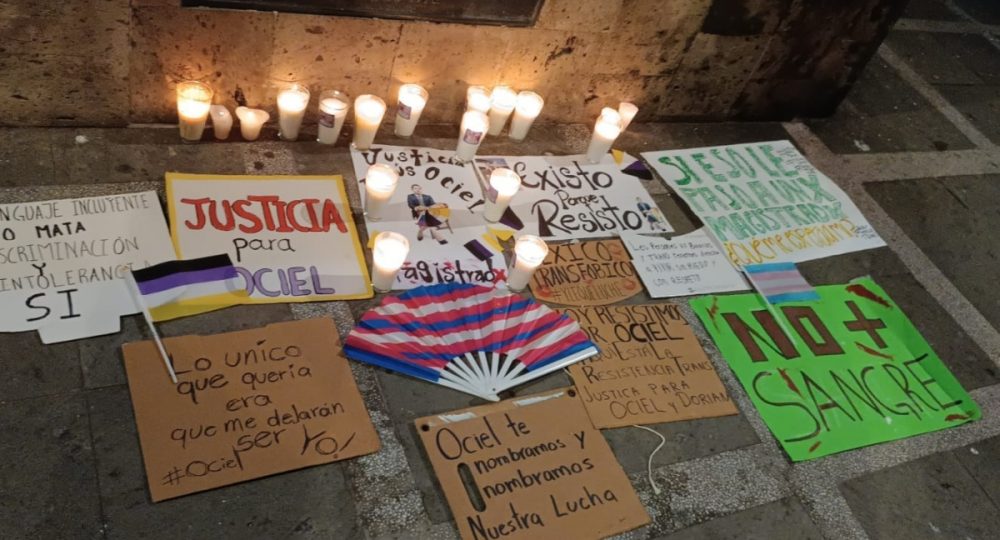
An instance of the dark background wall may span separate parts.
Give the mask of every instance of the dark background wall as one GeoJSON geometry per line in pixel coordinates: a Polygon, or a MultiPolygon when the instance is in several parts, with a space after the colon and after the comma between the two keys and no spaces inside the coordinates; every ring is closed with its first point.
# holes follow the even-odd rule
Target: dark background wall
{"type": "Polygon", "coordinates": [[[456,122],[461,113],[466,85],[503,83],[539,92],[547,101],[541,122],[591,122],[600,107],[629,99],[640,105],[640,119],[776,119],[830,114],[900,14],[907,0],[545,0],[535,26],[528,28],[182,8],[177,0],[67,0],[62,2],[0,1],[0,125],[111,125],[174,121],[173,84],[187,77],[207,80],[217,89],[216,101],[233,106],[240,95],[251,105],[271,109],[281,81],[301,80],[315,91],[335,87],[350,94],[375,93],[388,100],[404,82],[420,82],[432,95],[424,116],[427,122],[456,122]]]}

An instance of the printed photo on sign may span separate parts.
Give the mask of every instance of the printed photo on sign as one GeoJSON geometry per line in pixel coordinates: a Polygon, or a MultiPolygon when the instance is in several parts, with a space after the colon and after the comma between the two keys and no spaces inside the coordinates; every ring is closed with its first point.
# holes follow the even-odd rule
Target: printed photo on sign
{"type": "Polygon", "coordinates": [[[130,268],[143,268],[175,258],[161,207],[155,191],[102,196],[18,203],[0,205],[0,305],[0,332],[38,331],[43,343],[54,343],[119,332],[121,316],[137,313],[138,308],[124,277],[130,268]]]}
{"type": "Polygon", "coordinates": [[[621,239],[631,255],[632,261],[650,296],[654,298],[663,298],[722,292],[749,290],[747,283],[710,236],[702,228],[689,233],[668,239],[657,236],[642,235],[630,233],[621,235],[621,239]]]}
{"type": "Polygon", "coordinates": [[[417,419],[416,427],[456,522],[461,537],[466,540],[484,540],[500,538],[604,538],[648,524],[650,519],[632,486],[602,434],[594,428],[574,390],[562,389],[479,407],[417,419]]]}
{"type": "Polygon", "coordinates": [[[373,294],[364,255],[354,223],[342,178],[338,176],[238,176],[167,173],[167,193],[174,245],[178,256],[183,259],[229,254],[248,294],[243,303],[275,303],[370,298],[373,294]]]}
{"type": "Polygon", "coordinates": [[[173,360],[179,383],[172,383],[152,341],[127,343],[123,348],[127,375],[150,493],[155,502],[296,469],[341,460],[378,451],[379,440],[347,362],[341,354],[336,326],[329,317],[273,324],[263,328],[208,336],[187,336],[164,339],[164,345],[173,360]]]}
{"type": "Polygon", "coordinates": [[[884,242],[850,199],[832,180],[812,166],[789,141],[766,142],[681,150],[646,152],[641,154],[705,224],[707,231],[718,240],[728,258],[738,267],[750,264],[773,262],[799,262],[856,251],[884,246],[884,242]]]}
{"type": "Polygon", "coordinates": [[[484,133],[478,131],[470,130],[466,130],[462,139],[467,143],[475,145],[479,143],[484,133]]]}
{"type": "Polygon", "coordinates": [[[641,292],[641,286],[625,248],[620,240],[609,240],[587,241],[575,243],[551,244],[547,255],[542,265],[536,269],[530,282],[531,291],[537,299],[557,304],[578,306],[607,305],[630,298],[641,292]]]}
{"type": "Polygon", "coordinates": [[[506,278],[506,267],[499,238],[488,227],[482,215],[485,203],[483,192],[471,167],[454,160],[455,152],[425,148],[373,145],[370,150],[350,152],[363,201],[365,194],[365,176],[370,166],[379,163],[394,167],[399,175],[398,186],[381,212],[381,219],[374,221],[366,217],[366,227],[370,239],[381,232],[390,231],[404,235],[409,241],[410,251],[406,262],[396,278],[394,289],[409,289],[417,286],[442,283],[474,284],[492,287],[506,278]]]}
{"type": "Polygon", "coordinates": [[[758,293],[696,298],[691,304],[766,423],[793,461],[801,461],[955,426],[981,418],[980,409],[902,311],[874,281],[866,277],[846,285],[816,286],[820,301],[768,306],[758,293]]]}
{"type": "Polygon", "coordinates": [[[649,424],[737,414],[737,409],[690,327],[675,304],[661,303],[639,305],[578,308],[565,308],[560,310],[574,319],[600,348],[600,355],[568,368],[581,399],[596,427],[601,429],[640,424],[649,424]]]}
{"type": "MultiPolygon", "coordinates": [[[[522,185],[499,222],[521,234],[532,234],[547,240],[566,240],[612,236],[617,233],[628,232],[646,233],[669,232],[674,230],[638,178],[629,168],[638,161],[625,154],[620,164],[610,153],[598,164],[591,164],[582,156],[491,156],[477,157],[475,161],[480,180],[487,187],[490,175],[495,168],[510,168],[522,178],[522,185]]],[[[489,195],[495,200],[496,195],[487,189],[489,195]]]]}

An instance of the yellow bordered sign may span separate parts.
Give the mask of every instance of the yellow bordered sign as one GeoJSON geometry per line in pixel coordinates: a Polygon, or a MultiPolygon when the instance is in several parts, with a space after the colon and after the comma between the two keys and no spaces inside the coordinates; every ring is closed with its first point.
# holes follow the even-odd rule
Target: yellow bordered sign
{"type": "Polygon", "coordinates": [[[249,294],[243,303],[252,304],[344,300],[373,297],[373,292],[362,248],[352,215],[342,176],[291,175],[283,176],[223,175],[177,173],[166,173],[166,189],[172,241],[177,255],[181,259],[228,253],[243,278],[249,294]]]}

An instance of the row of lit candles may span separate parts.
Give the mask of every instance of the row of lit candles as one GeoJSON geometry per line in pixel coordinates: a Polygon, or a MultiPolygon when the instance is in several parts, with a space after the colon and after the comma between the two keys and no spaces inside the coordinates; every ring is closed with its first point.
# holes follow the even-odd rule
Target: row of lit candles
{"type": "MultiPolygon", "coordinates": [[[[473,159],[485,135],[499,136],[510,119],[509,138],[519,141],[524,139],[544,106],[544,98],[532,91],[515,92],[510,86],[500,85],[488,92],[483,86],[469,86],[466,97],[467,105],[462,118],[456,150],[457,160],[468,161],[473,159]]],[[[208,85],[193,80],[177,84],[177,103],[180,134],[183,141],[201,140],[208,116],[212,117],[214,136],[219,139],[227,139],[233,124],[233,117],[225,106],[211,104],[215,93],[208,85]]],[[[603,108],[597,120],[587,152],[588,161],[598,163],[633,119],[638,110],[634,104],[622,101],[617,110],[607,107],[603,108]]],[[[355,128],[351,147],[361,150],[370,149],[387,109],[385,101],[375,95],[365,94],[354,99],[355,128]]],[[[279,136],[284,140],[296,140],[311,96],[308,88],[298,83],[289,85],[278,94],[279,136]]],[[[317,141],[323,144],[335,144],[346,119],[350,103],[349,97],[335,89],[320,94],[317,141]]],[[[430,95],[420,84],[403,84],[399,89],[395,123],[395,135],[402,137],[411,137],[430,95]]],[[[242,137],[250,142],[258,138],[262,125],[271,118],[267,111],[240,106],[236,110],[242,137]]]]}
{"type": "MultiPolygon", "coordinates": [[[[467,109],[463,115],[456,152],[457,160],[472,161],[485,134],[499,135],[513,114],[508,137],[523,141],[545,103],[541,96],[531,91],[516,93],[509,86],[497,86],[490,93],[483,86],[470,86],[467,91],[467,109]]],[[[177,99],[181,137],[185,140],[196,141],[201,139],[207,118],[211,114],[216,138],[226,139],[232,126],[232,117],[224,106],[211,104],[213,93],[210,87],[198,82],[185,82],[178,85],[177,99]]],[[[409,243],[404,235],[387,230],[374,238],[372,278],[374,289],[388,293],[409,253],[409,243]]],[[[639,110],[633,103],[622,102],[617,110],[605,106],[597,120],[587,154],[588,161],[598,164],[639,110]]],[[[508,268],[507,287],[515,291],[523,290],[548,253],[548,246],[542,239],[532,235],[524,235],[516,238],[512,263],[508,268]]],[[[381,221],[383,210],[398,186],[399,176],[394,166],[375,164],[368,168],[365,180],[365,214],[370,221],[381,221]]],[[[355,99],[355,129],[351,147],[361,150],[368,149],[373,142],[386,110],[386,103],[379,97],[366,94],[355,99]]],[[[309,89],[295,83],[278,94],[279,136],[285,140],[296,140],[310,97],[309,89]]],[[[333,144],[337,141],[349,108],[349,98],[338,90],[322,92],[319,102],[319,123],[317,141],[324,144],[333,144]]],[[[492,170],[489,184],[496,196],[494,200],[487,199],[483,214],[485,221],[498,222],[521,187],[521,177],[507,167],[492,170]]],[[[405,84],[399,90],[395,134],[404,137],[411,137],[428,98],[427,90],[416,84],[405,84]]],[[[263,110],[238,107],[236,111],[244,140],[255,141],[270,114],[263,110]]]]}

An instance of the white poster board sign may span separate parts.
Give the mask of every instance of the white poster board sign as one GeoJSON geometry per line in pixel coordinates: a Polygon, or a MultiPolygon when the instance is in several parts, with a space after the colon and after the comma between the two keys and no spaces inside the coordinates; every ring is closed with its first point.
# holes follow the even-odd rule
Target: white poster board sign
{"type": "Polygon", "coordinates": [[[789,141],[765,142],[682,150],[646,152],[641,154],[672,189],[681,196],[719,242],[727,256],[737,266],[770,262],[799,262],[886,245],[848,196],[829,178],[812,166],[789,141]]]}
{"type": "Polygon", "coordinates": [[[0,205],[0,306],[0,332],[38,330],[43,343],[54,343],[118,332],[120,328],[120,317],[138,312],[134,299],[123,277],[130,267],[141,268],[175,258],[156,191],[0,205]]]}
{"type": "Polygon", "coordinates": [[[243,304],[321,301],[368,298],[373,294],[364,257],[342,179],[338,176],[235,176],[168,173],[166,178],[172,237],[177,254],[182,260],[225,253],[229,254],[249,294],[243,304]]]}
{"type": "Polygon", "coordinates": [[[733,266],[703,228],[690,233],[669,239],[628,233],[621,235],[621,239],[629,252],[634,266],[652,298],[661,298],[746,290],[750,289],[742,276],[733,266]]]}
{"type": "MultiPolygon", "coordinates": [[[[475,162],[482,182],[487,186],[492,169],[503,167],[511,169],[521,177],[522,183],[501,223],[521,233],[536,235],[548,241],[606,237],[625,232],[644,233],[660,233],[674,230],[637,177],[627,173],[628,168],[637,161],[627,155],[619,164],[609,152],[599,164],[590,164],[583,155],[559,156],[488,156],[476,158],[475,162]]],[[[487,187],[487,197],[496,197],[487,187]]]]}
{"type": "Polygon", "coordinates": [[[445,151],[427,148],[374,145],[368,151],[351,150],[353,164],[363,201],[365,190],[364,179],[369,166],[380,163],[395,167],[400,176],[397,188],[383,210],[381,219],[375,222],[366,217],[366,228],[370,238],[386,230],[404,235],[410,243],[409,257],[397,276],[394,288],[403,289],[437,283],[470,283],[491,287],[506,277],[505,263],[497,236],[491,232],[482,216],[485,202],[482,190],[471,166],[454,161],[454,150],[445,151]]]}

